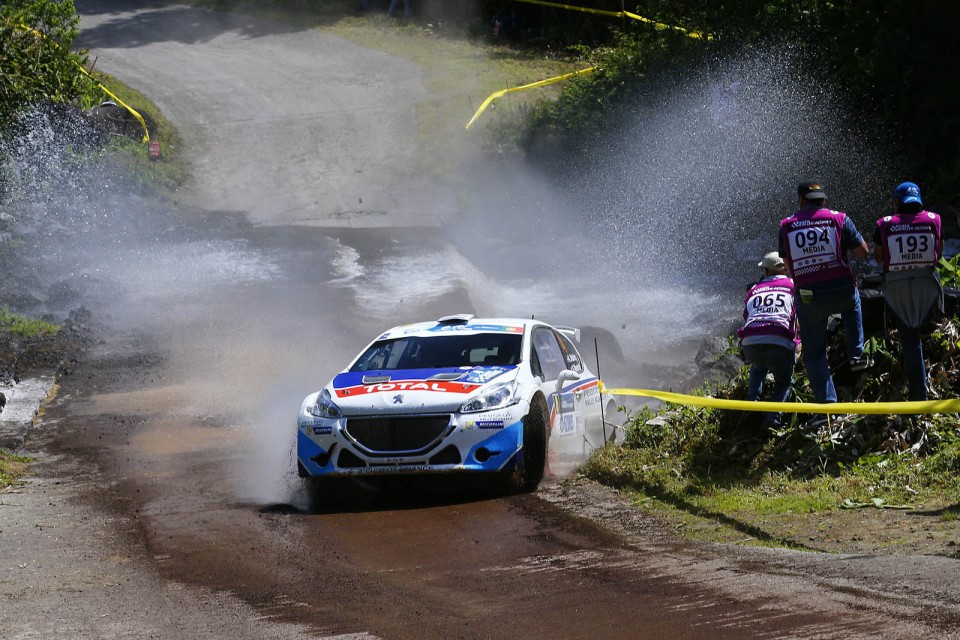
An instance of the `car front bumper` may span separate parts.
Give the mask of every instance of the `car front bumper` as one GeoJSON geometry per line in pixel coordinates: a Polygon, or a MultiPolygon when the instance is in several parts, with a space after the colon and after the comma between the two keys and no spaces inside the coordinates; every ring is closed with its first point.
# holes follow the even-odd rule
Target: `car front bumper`
{"type": "Polygon", "coordinates": [[[522,447],[524,407],[523,403],[506,408],[471,414],[426,414],[414,416],[353,416],[336,419],[316,418],[308,414],[301,414],[298,424],[297,453],[301,475],[322,477],[473,472],[490,473],[506,470],[522,447]]]}

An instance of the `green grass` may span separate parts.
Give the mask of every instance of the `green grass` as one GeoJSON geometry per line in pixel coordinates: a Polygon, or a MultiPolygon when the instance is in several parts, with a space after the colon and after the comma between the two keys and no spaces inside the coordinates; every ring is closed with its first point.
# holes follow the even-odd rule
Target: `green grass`
{"type": "Polygon", "coordinates": [[[26,473],[28,465],[31,459],[27,457],[14,454],[4,449],[0,449],[0,489],[16,485],[20,482],[20,478],[26,473]]]}
{"type": "Polygon", "coordinates": [[[11,333],[23,337],[41,337],[53,335],[59,332],[60,328],[58,325],[41,320],[28,318],[11,312],[6,306],[0,310],[0,331],[11,333]]]}
{"type": "MultiPolygon", "coordinates": [[[[639,503],[677,523],[679,531],[692,538],[730,541],[745,535],[763,544],[794,546],[809,538],[810,519],[820,518],[835,536],[852,511],[911,509],[933,515],[938,526],[957,519],[960,506],[960,422],[951,414],[903,418],[895,416],[834,416],[832,422],[817,429],[800,428],[807,415],[784,415],[789,423],[777,430],[764,430],[760,424],[761,414],[672,405],[660,412],[664,420],[650,421],[657,414],[645,409],[628,419],[625,445],[598,450],[581,472],[600,482],[632,492],[639,503]]],[[[904,383],[899,362],[899,343],[884,336],[871,337],[877,362],[868,379],[845,381],[840,373],[834,376],[843,393],[858,389],[863,401],[902,399],[904,383]]],[[[960,355],[957,321],[947,319],[932,328],[923,346],[930,363],[933,398],[957,397],[960,355]]],[[[746,366],[737,377],[719,387],[698,390],[717,397],[744,400],[746,393],[746,366]]],[[[794,378],[799,398],[809,399],[809,389],[802,371],[794,378]]]]}
{"type": "Polygon", "coordinates": [[[486,98],[494,92],[558,76],[590,65],[582,60],[564,57],[554,57],[463,38],[442,37],[426,26],[398,25],[384,18],[361,18],[341,21],[325,29],[368,48],[384,51],[417,64],[422,71],[428,95],[418,106],[418,125],[424,169],[457,166],[477,152],[515,151],[514,143],[528,116],[539,101],[554,99],[559,95],[561,84],[510,93],[493,101],[468,131],[465,127],[486,98]]]}
{"type": "MultiPolygon", "coordinates": [[[[125,103],[140,113],[147,123],[151,141],[158,141],[161,146],[161,159],[151,159],[148,155],[148,145],[141,140],[139,128],[137,139],[114,136],[102,157],[108,161],[123,158],[126,166],[132,167],[131,175],[138,192],[167,198],[187,181],[190,171],[184,155],[182,141],[178,133],[156,105],[140,92],[125,85],[115,78],[96,71],[94,77],[125,103]]],[[[110,99],[108,95],[101,94],[101,100],[110,99]]]]}
{"type": "Polygon", "coordinates": [[[949,532],[960,515],[960,483],[955,473],[940,469],[919,470],[926,462],[914,456],[883,456],[887,464],[878,467],[879,460],[866,461],[859,468],[802,478],[791,477],[787,472],[767,471],[752,479],[740,477],[703,478],[681,470],[674,459],[651,465],[650,457],[638,452],[612,447],[597,452],[581,472],[596,480],[619,487],[637,507],[662,521],[679,536],[690,540],[810,550],[845,550],[830,543],[848,533],[871,540],[877,549],[897,550],[913,541],[913,534],[901,524],[894,528],[881,514],[892,509],[908,513],[914,521],[949,532]],[[865,514],[875,516],[870,528],[863,524],[865,514]],[[632,464],[644,473],[630,476],[632,464]],[[919,513],[932,514],[932,518],[919,517],[919,513]]]}

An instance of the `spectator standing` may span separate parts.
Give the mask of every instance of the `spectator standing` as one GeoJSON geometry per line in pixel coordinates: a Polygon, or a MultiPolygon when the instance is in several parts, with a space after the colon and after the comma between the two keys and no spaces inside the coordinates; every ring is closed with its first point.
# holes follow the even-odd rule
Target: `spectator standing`
{"type": "Polygon", "coordinates": [[[886,303],[892,314],[894,324],[898,330],[903,357],[903,366],[908,385],[909,400],[926,400],[928,396],[920,328],[936,304],[942,308],[943,293],[936,266],[942,254],[941,220],[938,214],[924,210],[919,187],[910,181],[898,184],[893,193],[894,213],[878,219],[874,239],[874,257],[882,267],[884,278],[883,290],[886,303]]]}
{"type": "Polygon", "coordinates": [[[840,314],[844,325],[850,369],[859,372],[873,363],[863,352],[863,336],[861,302],[854,275],[846,259],[847,252],[852,252],[856,257],[867,258],[867,245],[850,218],[842,212],[825,208],[827,196],[819,182],[803,182],[797,189],[799,210],[780,222],[779,253],[783,257],[796,289],[795,300],[800,336],[803,344],[802,357],[815,399],[820,403],[832,403],[838,401],[827,358],[827,326],[830,315],[840,314]]]}
{"type": "MultiPolygon", "coordinates": [[[[747,395],[748,400],[759,401],[768,372],[774,376],[774,385],[771,397],[771,402],[786,402],[790,392],[796,357],[797,329],[793,280],[787,275],[784,261],[777,252],[770,252],[764,256],[758,266],[762,268],[763,278],[749,288],[744,301],[744,323],[738,332],[744,355],[750,364],[747,395]]],[[[765,425],[776,428],[780,425],[781,412],[768,412],[765,416],[765,425]]]]}

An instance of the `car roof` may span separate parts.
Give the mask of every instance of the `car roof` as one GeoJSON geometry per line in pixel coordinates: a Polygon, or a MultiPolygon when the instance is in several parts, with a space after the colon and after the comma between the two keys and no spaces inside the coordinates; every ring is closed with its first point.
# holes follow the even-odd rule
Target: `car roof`
{"type": "Polygon", "coordinates": [[[410,336],[431,337],[453,333],[490,333],[523,334],[530,326],[546,324],[537,320],[501,317],[497,318],[475,318],[469,315],[458,315],[456,316],[446,316],[437,320],[397,326],[382,333],[376,340],[384,340],[410,336]]]}

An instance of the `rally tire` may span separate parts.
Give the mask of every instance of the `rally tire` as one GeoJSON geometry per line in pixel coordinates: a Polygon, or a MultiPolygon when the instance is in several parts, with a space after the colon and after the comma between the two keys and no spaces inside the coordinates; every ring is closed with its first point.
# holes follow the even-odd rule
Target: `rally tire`
{"type": "Polygon", "coordinates": [[[547,457],[548,431],[548,420],[546,403],[542,395],[538,394],[532,399],[529,412],[523,420],[523,439],[522,458],[517,485],[517,490],[521,492],[531,492],[535,490],[543,478],[547,457]]]}

